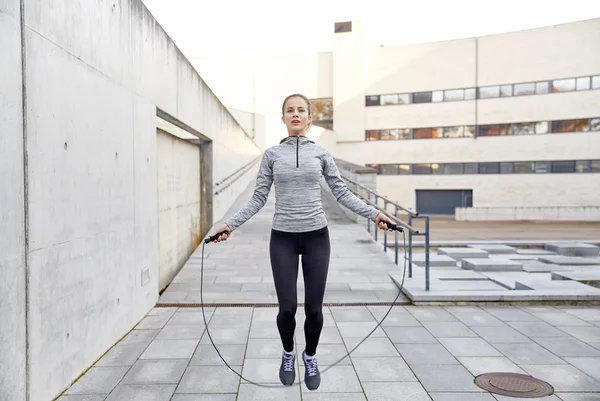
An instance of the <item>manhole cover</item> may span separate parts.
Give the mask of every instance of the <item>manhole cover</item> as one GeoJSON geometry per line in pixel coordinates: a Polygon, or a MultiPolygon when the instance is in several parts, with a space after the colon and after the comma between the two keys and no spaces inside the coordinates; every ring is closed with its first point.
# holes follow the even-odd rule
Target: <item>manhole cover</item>
{"type": "Polygon", "coordinates": [[[492,393],[508,396],[524,398],[535,398],[548,396],[553,394],[554,390],[551,385],[541,380],[525,375],[513,373],[488,373],[475,377],[475,383],[479,387],[492,393]]]}

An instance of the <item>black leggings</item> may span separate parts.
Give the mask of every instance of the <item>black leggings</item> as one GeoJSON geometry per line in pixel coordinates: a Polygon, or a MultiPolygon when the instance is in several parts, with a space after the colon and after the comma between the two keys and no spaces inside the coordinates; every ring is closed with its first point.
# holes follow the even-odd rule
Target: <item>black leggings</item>
{"type": "Polygon", "coordinates": [[[291,233],[272,230],[270,242],[270,255],[275,287],[279,303],[279,312],[277,318],[277,324],[284,349],[289,352],[294,348],[293,338],[296,326],[295,316],[297,308],[297,283],[299,263],[299,255],[302,255],[302,265],[305,287],[305,311],[306,317],[304,328],[306,343],[306,353],[311,356],[315,354],[323,324],[322,306],[326,285],[330,256],[330,242],[328,229],[325,227],[318,230],[301,233],[291,233]]]}

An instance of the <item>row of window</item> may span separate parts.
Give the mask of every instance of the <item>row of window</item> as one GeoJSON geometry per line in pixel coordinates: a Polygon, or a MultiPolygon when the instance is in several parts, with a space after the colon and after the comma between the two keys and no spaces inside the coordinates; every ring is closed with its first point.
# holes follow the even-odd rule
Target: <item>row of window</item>
{"type": "Polygon", "coordinates": [[[600,173],[600,160],[568,160],[566,161],[526,161],[502,162],[458,163],[431,163],[409,164],[367,164],[366,166],[371,167],[376,169],[378,175],[428,175],[432,174],[441,175],[484,174],[526,174],[549,173],[600,173]]]}
{"type": "Polygon", "coordinates": [[[480,88],[466,88],[410,93],[398,93],[366,96],[366,106],[395,105],[457,101],[481,99],[486,99],[506,97],[568,92],[595,89],[600,89],[600,75],[589,76],[554,80],[479,87],[480,88]]]}
{"type": "Polygon", "coordinates": [[[593,118],[531,122],[527,122],[481,125],[477,126],[473,125],[442,127],[408,128],[387,129],[375,130],[367,130],[365,134],[366,141],[389,140],[423,139],[438,138],[471,138],[475,136],[490,136],[523,135],[557,133],[600,131],[600,117],[593,118]]]}

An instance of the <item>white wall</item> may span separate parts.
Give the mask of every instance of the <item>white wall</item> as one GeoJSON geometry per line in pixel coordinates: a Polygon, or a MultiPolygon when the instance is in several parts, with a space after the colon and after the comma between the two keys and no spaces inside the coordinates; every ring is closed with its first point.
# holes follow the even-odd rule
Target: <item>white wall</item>
{"type": "MultiPolygon", "coordinates": [[[[30,0],[24,3],[26,71],[23,78],[27,101],[24,135],[20,130],[20,40],[17,16],[0,12],[2,55],[0,126],[2,134],[0,185],[11,190],[0,193],[1,209],[15,211],[2,219],[2,235],[10,238],[0,245],[1,273],[11,279],[11,291],[2,291],[1,311],[12,310],[2,325],[1,356],[10,362],[0,368],[12,387],[0,392],[12,401],[23,401],[23,285],[23,212],[26,204],[29,213],[28,260],[29,284],[29,401],[52,400],[141,319],[155,303],[158,295],[158,237],[156,112],[158,108],[213,141],[213,180],[225,177],[259,155],[261,151],[209,89],[139,0],[124,2],[95,0],[73,8],[69,3],[30,0]],[[28,188],[24,200],[21,142],[26,137],[28,188]],[[150,280],[142,283],[142,271],[148,267],[150,280]],[[5,352],[5,339],[12,340],[5,352]]],[[[240,191],[218,199],[222,205],[232,205],[240,191]]],[[[19,2],[11,2],[9,9],[19,10],[19,2]]]]}
{"type": "Polygon", "coordinates": [[[201,187],[200,164],[200,150],[198,146],[176,137],[162,130],[157,130],[157,168],[158,190],[159,266],[159,291],[165,288],[171,281],[200,242],[202,235],[200,231],[201,205],[200,200],[201,187]]]}
{"type": "Polygon", "coordinates": [[[265,116],[246,111],[228,108],[228,110],[231,114],[242,127],[248,135],[253,136],[254,141],[259,148],[263,151],[266,149],[266,127],[265,116]]]}
{"type": "Polygon", "coordinates": [[[20,15],[18,0],[0,0],[0,50],[2,59],[0,63],[0,295],[0,316],[2,320],[0,327],[0,401],[18,401],[25,400],[26,383],[26,316],[24,202],[24,181],[22,111],[20,15]]]}

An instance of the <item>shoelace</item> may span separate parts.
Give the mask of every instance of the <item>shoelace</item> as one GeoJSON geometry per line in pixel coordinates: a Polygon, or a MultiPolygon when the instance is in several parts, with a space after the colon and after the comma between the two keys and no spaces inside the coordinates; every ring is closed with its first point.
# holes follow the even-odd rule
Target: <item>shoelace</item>
{"type": "Polygon", "coordinates": [[[284,371],[292,371],[293,369],[294,360],[294,356],[292,356],[284,355],[284,371]]]}
{"type": "Polygon", "coordinates": [[[315,376],[317,373],[317,362],[316,358],[314,358],[310,360],[305,360],[308,376],[315,376]]]}

